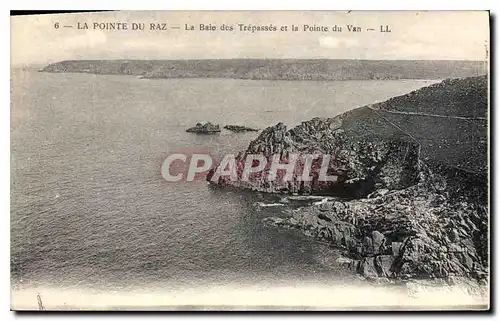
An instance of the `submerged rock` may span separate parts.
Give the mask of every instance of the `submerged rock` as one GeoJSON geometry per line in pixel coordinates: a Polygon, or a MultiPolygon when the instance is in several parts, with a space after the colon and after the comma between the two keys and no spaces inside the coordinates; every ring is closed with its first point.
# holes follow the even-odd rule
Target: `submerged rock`
{"type": "Polygon", "coordinates": [[[227,125],[223,127],[225,129],[236,132],[240,132],[253,131],[255,132],[259,130],[257,129],[256,129],[244,126],[236,125],[227,125]]]}
{"type": "Polygon", "coordinates": [[[186,132],[203,133],[216,133],[221,131],[219,125],[217,124],[213,124],[209,122],[202,122],[195,124],[197,125],[186,130],[186,132]]]}

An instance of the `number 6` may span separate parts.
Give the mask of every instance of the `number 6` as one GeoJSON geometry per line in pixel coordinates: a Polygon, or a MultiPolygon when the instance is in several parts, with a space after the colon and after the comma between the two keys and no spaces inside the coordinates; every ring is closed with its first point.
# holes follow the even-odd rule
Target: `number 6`
{"type": "Polygon", "coordinates": [[[57,21],[54,25],[54,28],[57,29],[59,28],[59,24],[57,21]]]}

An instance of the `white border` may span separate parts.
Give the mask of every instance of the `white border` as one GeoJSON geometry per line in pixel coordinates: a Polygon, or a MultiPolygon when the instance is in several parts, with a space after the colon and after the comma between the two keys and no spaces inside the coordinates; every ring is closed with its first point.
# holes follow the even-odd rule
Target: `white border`
{"type": "Polygon", "coordinates": [[[30,1],[24,0],[18,0],[10,9],[25,10],[31,10],[35,9],[44,10],[56,8],[67,10],[101,10],[105,9],[112,10],[154,10],[485,10],[490,8],[494,1],[453,0],[455,1],[416,0],[398,1],[390,0],[366,1],[360,0],[338,1],[320,1],[316,0],[298,1],[291,0],[282,2],[270,0],[237,1],[231,0],[206,1],[198,0],[187,0],[171,2],[159,0],[145,0],[141,1],[127,0],[118,0],[114,1],[104,0],[88,0],[84,2],[71,2],[63,0],[30,1]]]}
{"type": "MultiPolygon", "coordinates": [[[[114,10],[118,9],[125,10],[267,10],[414,10],[481,10],[490,9],[494,15],[499,13],[498,7],[499,1],[460,0],[448,1],[424,0],[386,0],[370,1],[352,0],[339,2],[310,0],[304,1],[285,1],[281,4],[275,1],[267,0],[255,0],[244,3],[232,0],[226,0],[214,2],[199,0],[185,0],[168,3],[158,0],[143,0],[139,1],[123,0],[108,1],[100,0],[88,0],[84,2],[70,2],[62,0],[47,0],[43,1],[29,0],[18,0],[6,9],[27,10],[45,10],[49,9],[80,10],[114,10]]],[[[10,86],[7,76],[10,69],[9,48],[6,44],[10,42],[9,13],[3,9],[0,19],[0,30],[3,42],[2,50],[2,99],[3,103],[0,107],[2,113],[0,117],[1,123],[0,127],[1,133],[0,145],[1,155],[0,159],[1,176],[2,182],[1,186],[0,201],[3,217],[1,238],[2,243],[0,256],[2,260],[1,271],[1,320],[11,320],[17,316],[10,312],[10,270],[9,266],[10,258],[10,229],[9,225],[10,201],[10,86]]],[[[467,315],[421,315],[427,319],[457,319],[467,315]]],[[[85,315],[97,320],[104,319],[105,315],[85,315]]],[[[499,124],[500,112],[497,111],[492,122],[499,124]]],[[[493,198],[495,205],[500,197],[500,193],[496,190],[493,198]]],[[[499,231],[499,221],[497,217],[492,231],[499,231]]],[[[132,319],[140,320],[144,315],[132,315],[132,319]]],[[[492,50],[495,54],[495,61],[498,61],[497,51],[492,45],[492,50]]],[[[496,102],[498,102],[498,93],[492,88],[496,102]]],[[[493,138],[492,143],[496,144],[494,151],[499,149],[497,141],[493,138]]],[[[370,318],[377,317],[387,318],[387,315],[366,316],[370,318]]],[[[58,319],[70,317],[74,315],[59,315],[58,319]]],[[[38,318],[40,315],[30,315],[23,318],[38,318]]],[[[50,315],[46,319],[55,319],[55,315],[50,315]]],[[[494,180],[496,182],[499,175],[497,170],[494,180]]],[[[496,241],[493,248],[498,249],[498,245],[496,241]]],[[[270,316],[257,315],[261,318],[266,318],[270,316]]],[[[335,318],[345,317],[340,315],[334,315],[335,318]]],[[[495,34],[494,44],[498,40],[495,34]]],[[[495,166],[499,162],[497,155],[495,166]]],[[[286,318],[295,317],[286,314],[286,318]]],[[[498,310],[497,300],[494,304],[498,310]]],[[[310,315],[303,315],[300,317],[310,317],[310,315]]],[[[189,319],[194,316],[183,316],[189,319]]],[[[399,314],[392,317],[400,317],[399,314]]],[[[333,316],[322,316],[329,318],[333,316]]],[[[123,315],[114,315],[119,317],[123,315]]]]}

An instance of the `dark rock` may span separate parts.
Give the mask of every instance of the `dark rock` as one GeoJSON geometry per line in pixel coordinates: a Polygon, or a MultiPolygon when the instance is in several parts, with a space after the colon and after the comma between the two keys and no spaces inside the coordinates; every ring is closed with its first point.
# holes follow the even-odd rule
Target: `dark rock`
{"type": "Polygon", "coordinates": [[[258,129],[256,129],[244,126],[234,125],[227,125],[223,127],[225,128],[225,129],[236,132],[254,131],[258,131],[258,129]]]}
{"type": "Polygon", "coordinates": [[[373,248],[374,254],[378,254],[383,252],[384,250],[386,240],[384,235],[381,233],[377,231],[373,231],[372,234],[373,248]]]}
{"type": "Polygon", "coordinates": [[[265,223],[274,226],[278,226],[283,225],[283,224],[285,220],[281,218],[275,217],[266,217],[268,218],[264,218],[263,221],[265,223]]]}
{"type": "Polygon", "coordinates": [[[368,236],[365,236],[362,241],[362,255],[365,256],[370,256],[374,254],[373,240],[368,236]]]}
{"type": "Polygon", "coordinates": [[[392,266],[394,262],[394,257],[390,255],[378,255],[380,256],[376,256],[374,261],[375,263],[375,267],[379,276],[384,277],[392,277],[394,273],[392,271],[392,266]]]}
{"type": "Polygon", "coordinates": [[[462,252],[458,257],[461,264],[465,267],[470,271],[473,269],[474,263],[475,263],[473,258],[466,252],[462,252]]]}
{"type": "MultiPolygon", "coordinates": [[[[325,220],[329,222],[332,222],[332,219],[326,215],[321,213],[317,215],[319,216],[318,217],[321,219],[325,220]]],[[[321,211],[322,211],[321,207],[320,210],[321,211]]]]}
{"type": "Polygon", "coordinates": [[[186,130],[187,132],[200,133],[217,133],[221,131],[219,125],[217,124],[213,124],[209,122],[200,122],[202,123],[197,123],[196,126],[190,128],[186,130]]]}
{"type": "Polygon", "coordinates": [[[299,223],[295,218],[291,217],[290,219],[289,217],[289,222],[291,226],[295,226],[299,224],[299,223]]]}
{"type": "Polygon", "coordinates": [[[344,246],[352,257],[360,260],[358,271],[373,278],[370,262],[364,259],[374,258],[374,263],[378,276],[401,279],[430,278],[454,276],[482,278],[487,274],[487,260],[484,256],[481,243],[474,240],[479,226],[487,234],[487,212],[478,210],[482,205],[471,203],[455,205],[453,197],[434,207],[432,185],[425,180],[416,185],[400,191],[385,195],[380,199],[365,199],[345,201],[329,201],[323,204],[301,208],[293,212],[294,228],[300,228],[305,233],[329,242],[337,246],[344,246]],[[450,229],[450,225],[463,217],[469,217],[473,214],[481,213],[481,218],[477,218],[473,228],[467,229],[466,234],[458,233],[459,241],[448,244],[445,237],[450,229]]]}
{"type": "Polygon", "coordinates": [[[391,243],[392,251],[392,255],[395,257],[399,256],[400,251],[403,245],[403,243],[401,242],[393,242],[391,243]]]}
{"type": "Polygon", "coordinates": [[[360,261],[358,269],[358,273],[365,277],[370,278],[374,278],[378,277],[378,274],[375,266],[374,259],[373,257],[367,257],[360,261]]]}
{"type": "Polygon", "coordinates": [[[336,262],[342,267],[348,270],[355,272],[357,271],[359,264],[359,260],[355,260],[343,257],[339,257],[336,262]]]}
{"type": "Polygon", "coordinates": [[[352,262],[348,265],[347,269],[351,271],[356,272],[360,263],[359,260],[352,260],[352,262]]]}
{"type": "MultiPolygon", "coordinates": [[[[264,129],[257,138],[250,143],[247,149],[239,153],[236,158],[238,169],[238,180],[234,182],[225,177],[220,177],[217,184],[224,186],[230,185],[265,192],[294,194],[308,194],[323,193],[346,197],[363,197],[374,191],[376,183],[378,188],[399,189],[412,185],[417,181],[418,145],[408,137],[389,136],[377,136],[373,130],[367,135],[366,127],[357,121],[359,117],[368,117],[372,127],[372,111],[368,109],[360,109],[355,112],[351,112],[332,118],[315,118],[288,130],[282,122],[264,129]],[[277,155],[283,163],[293,154],[299,158],[291,181],[284,181],[283,179],[269,180],[269,171],[272,158],[277,155]],[[248,181],[242,181],[241,177],[246,158],[250,154],[258,154],[264,156],[268,164],[261,173],[252,173],[248,181]],[[318,178],[322,160],[324,155],[330,155],[327,174],[336,176],[338,181],[319,181],[318,178]],[[316,155],[317,157],[313,162],[310,174],[312,181],[307,182],[300,180],[305,162],[306,155],[316,155]]],[[[215,164],[207,176],[207,180],[211,181],[218,164],[215,164]]],[[[380,122],[381,127],[387,124],[380,122]]],[[[380,120],[376,120],[378,126],[380,120]]]]}

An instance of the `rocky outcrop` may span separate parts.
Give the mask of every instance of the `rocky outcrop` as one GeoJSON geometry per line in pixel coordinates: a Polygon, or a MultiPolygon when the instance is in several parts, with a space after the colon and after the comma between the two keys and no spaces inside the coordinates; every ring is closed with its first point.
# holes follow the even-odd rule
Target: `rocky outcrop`
{"type": "Polygon", "coordinates": [[[272,217],[264,219],[265,224],[288,228],[296,228],[308,235],[330,243],[345,250],[346,259],[338,263],[368,278],[409,279],[445,279],[462,277],[475,279],[485,283],[488,273],[488,213],[484,195],[469,194],[458,198],[450,197],[450,190],[457,189],[449,177],[432,173],[430,169],[423,166],[426,170],[418,184],[402,190],[373,195],[367,198],[347,201],[329,201],[320,205],[305,207],[293,211],[289,217],[283,218],[272,217]]]}
{"type": "Polygon", "coordinates": [[[253,131],[255,132],[259,130],[249,127],[237,125],[227,125],[223,127],[225,129],[236,132],[240,132],[253,131]]]}
{"type": "MultiPolygon", "coordinates": [[[[317,154],[319,163],[324,155],[330,155],[327,172],[339,178],[333,182],[318,181],[318,163],[313,162],[311,171],[313,179],[310,183],[295,179],[289,181],[268,181],[267,167],[248,181],[231,181],[222,176],[215,183],[224,186],[233,186],[274,193],[337,196],[336,200],[326,199],[290,212],[287,217],[272,217],[264,219],[265,224],[286,228],[296,228],[308,235],[344,249],[346,258],[338,262],[367,278],[391,280],[439,279],[454,282],[458,277],[487,283],[489,258],[488,247],[489,235],[487,137],[487,125],[484,114],[488,107],[486,76],[460,80],[449,80],[422,90],[392,99],[384,103],[359,108],[333,118],[315,118],[289,130],[282,122],[267,128],[236,157],[239,179],[241,166],[248,154],[259,154],[269,161],[273,156],[286,163],[291,154],[317,154]],[[450,115],[432,113],[450,109],[450,115]],[[471,105],[476,111],[464,114],[471,105]],[[408,111],[409,106],[416,106],[416,112],[408,111]]],[[[219,165],[215,165],[207,177],[210,181],[219,165]]]]}
{"type": "Polygon", "coordinates": [[[200,133],[217,133],[221,131],[219,125],[217,124],[213,124],[209,122],[203,122],[201,123],[197,123],[196,126],[190,128],[186,130],[187,132],[200,133]]]}
{"type": "MultiPolygon", "coordinates": [[[[245,151],[239,153],[236,158],[238,171],[238,180],[230,181],[228,176],[222,176],[216,183],[223,186],[228,185],[266,192],[274,192],[305,195],[314,194],[327,194],[345,196],[360,197],[368,194],[379,188],[398,189],[415,184],[417,177],[418,158],[419,146],[407,136],[399,134],[386,139],[377,135],[365,136],[352,131],[358,126],[353,120],[351,114],[345,114],[334,118],[315,118],[289,130],[282,122],[267,128],[253,141],[245,151]],[[275,154],[279,156],[281,163],[286,163],[292,155],[299,155],[291,181],[287,181],[280,177],[275,180],[270,180],[268,175],[272,158],[275,154]],[[251,176],[249,181],[242,181],[241,176],[246,157],[251,154],[263,155],[267,160],[267,165],[263,171],[251,176]],[[324,156],[329,155],[329,160],[327,174],[338,178],[336,182],[319,181],[318,176],[324,156]],[[312,181],[304,181],[299,179],[303,171],[306,155],[313,155],[317,157],[313,162],[311,168],[312,181]]],[[[208,174],[207,179],[211,180],[217,165],[208,174]]],[[[364,109],[367,113],[372,111],[364,109]]]]}
{"type": "MultiPolygon", "coordinates": [[[[327,194],[343,196],[360,197],[365,196],[377,189],[400,189],[415,184],[418,173],[418,159],[443,164],[450,168],[462,169],[469,172],[486,174],[488,170],[487,150],[488,146],[488,130],[486,114],[488,107],[488,87],[487,76],[452,79],[376,104],[355,109],[333,118],[315,118],[290,129],[282,123],[264,129],[257,138],[250,143],[247,149],[239,153],[237,159],[238,167],[242,168],[247,155],[252,154],[264,155],[269,165],[271,157],[279,156],[282,163],[288,162],[291,154],[307,155],[312,154],[318,157],[312,168],[312,175],[318,175],[317,169],[324,155],[330,155],[328,174],[338,176],[338,182],[325,184],[314,179],[310,182],[302,182],[295,180],[288,182],[267,180],[268,168],[258,175],[254,175],[250,182],[232,182],[223,177],[216,182],[220,185],[229,185],[267,192],[307,194],[327,194]]],[[[217,165],[207,177],[210,181],[217,165]]]]}

